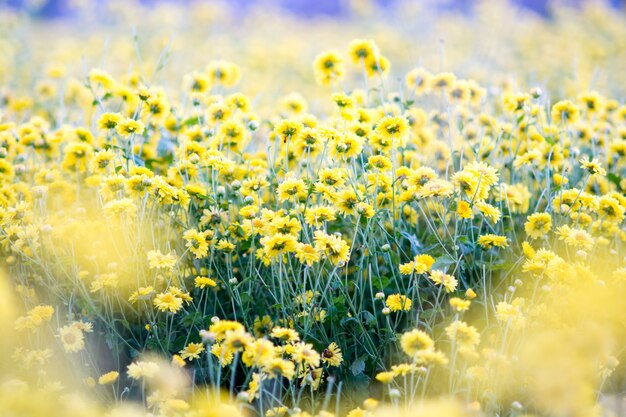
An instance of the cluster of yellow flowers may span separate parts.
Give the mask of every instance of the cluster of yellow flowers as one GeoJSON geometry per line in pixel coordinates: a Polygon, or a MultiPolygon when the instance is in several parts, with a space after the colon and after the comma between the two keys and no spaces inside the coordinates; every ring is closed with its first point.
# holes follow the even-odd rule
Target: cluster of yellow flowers
{"type": "MultiPolygon", "coordinates": [[[[519,83],[499,81],[498,74],[472,77],[470,68],[456,73],[410,64],[393,28],[381,25],[387,35],[352,40],[293,63],[292,72],[305,60],[300,93],[281,91],[267,103],[258,101],[265,84],[254,76],[265,71],[252,58],[235,55],[196,64],[182,75],[180,68],[169,68],[167,47],[151,69],[91,68],[79,76],[68,66],[40,57],[49,75],[32,75],[24,85],[17,75],[15,41],[8,33],[0,38],[0,79],[7,71],[16,77],[0,95],[0,250],[12,290],[1,281],[0,311],[7,319],[0,330],[15,336],[0,344],[0,353],[15,363],[0,380],[0,410],[29,410],[26,396],[57,397],[58,410],[75,409],[90,414],[184,416],[207,415],[382,416],[390,414],[460,416],[485,415],[602,416],[599,400],[624,382],[622,342],[626,339],[626,318],[619,308],[626,290],[623,248],[626,237],[626,106],[619,86],[593,87],[583,79],[591,61],[581,63],[581,79],[574,89],[554,81],[561,64],[533,64],[533,71],[546,72],[545,82],[527,83],[528,71],[519,83]],[[92,390],[113,405],[105,411],[91,399],[92,390]],[[73,375],[61,376],[64,363],[69,365],[73,375]]],[[[624,76],[614,69],[626,46],[613,37],[623,34],[626,18],[597,5],[578,12],[556,8],[554,23],[519,18],[560,39],[570,34],[569,23],[583,20],[594,27],[588,45],[603,45],[608,82],[624,76]],[[608,16],[602,29],[595,19],[608,16]]],[[[515,62],[523,70],[537,53],[517,37],[515,62]]],[[[228,7],[203,8],[196,4],[189,8],[216,17],[228,7]]],[[[477,7],[478,21],[502,6],[477,7]]],[[[0,18],[14,25],[23,18],[6,12],[0,18]]],[[[135,54],[152,47],[136,38],[135,54]]],[[[194,40],[198,29],[187,28],[182,35],[194,40]]],[[[267,71],[275,76],[285,73],[277,66],[267,71]]],[[[126,49],[113,53],[125,63],[126,49]]],[[[368,14],[364,3],[352,10],[368,14]]],[[[466,16],[463,26],[479,25],[466,16]]],[[[452,48],[453,61],[464,55],[452,48]]]]}

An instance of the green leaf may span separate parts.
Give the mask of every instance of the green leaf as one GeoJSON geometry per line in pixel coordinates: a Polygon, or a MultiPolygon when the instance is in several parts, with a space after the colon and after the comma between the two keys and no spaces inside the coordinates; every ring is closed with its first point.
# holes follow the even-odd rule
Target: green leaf
{"type": "Polygon", "coordinates": [[[187,127],[192,126],[199,124],[199,119],[196,115],[196,117],[192,117],[187,119],[182,122],[183,125],[187,127]]]}
{"type": "Polygon", "coordinates": [[[613,173],[608,173],[607,177],[609,181],[610,181],[615,184],[620,189],[621,177],[613,173]]]}
{"type": "Polygon", "coordinates": [[[190,314],[186,316],[182,319],[182,324],[187,327],[197,326],[201,325],[203,320],[203,314],[199,312],[195,312],[197,313],[190,314]]]}
{"type": "Polygon", "coordinates": [[[434,270],[441,270],[445,272],[448,270],[449,266],[455,263],[454,259],[447,255],[443,255],[443,256],[437,258],[436,262],[433,265],[431,269],[434,270]]]}
{"type": "Polygon", "coordinates": [[[352,363],[350,368],[353,375],[355,376],[363,373],[365,369],[365,363],[363,359],[359,358],[352,363]]]}

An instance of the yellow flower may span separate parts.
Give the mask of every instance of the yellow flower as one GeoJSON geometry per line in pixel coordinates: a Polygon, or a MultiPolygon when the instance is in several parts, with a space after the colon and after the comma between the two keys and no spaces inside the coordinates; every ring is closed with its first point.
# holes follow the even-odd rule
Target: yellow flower
{"type": "Polygon", "coordinates": [[[78,352],[84,349],[85,345],[84,334],[77,326],[73,325],[66,325],[60,329],[59,334],[65,351],[69,353],[73,353],[78,352]]]}
{"type": "Polygon", "coordinates": [[[124,121],[124,117],[119,113],[105,113],[98,119],[98,127],[103,130],[115,129],[119,122],[124,121]]]}
{"type": "Polygon", "coordinates": [[[622,195],[616,194],[615,197],[610,195],[605,195],[599,198],[598,202],[599,206],[599,211],[604,217],[606,219],[611,222],[620,223],[624,220],[626,214],[626,210],[620,203],[619,199],[622,195]]]}
{"type": "Polygon", "coordinates": [[[149,379],[155,376],[159,371],[159,366],[157,363],[150,361],[139,361],[129,364],[127,368],[127,373],[130,378],[137,380],[144,378],[149,379]]]}
{"type": "Polygon", "coordinates": [[[430,80],[430,84],[433,89],[441,89],[446,90],[451,88],[456,80],[456,76],[449,72],[434,74],[430,80]]]}
{"type": "Polygon", "coordinates": [[[510,113],[522,113],[527,110],[530,104],[531,100],[531,95],[524,93],[518,93],[516,94],[511,92],[503,94],[503,106],[506,111],[510,113]]]}
{"type": "Polygon", "coordinates": [[[280,202],[288,201],[292,201],[295,199],[301,199],[306,198],[307,189],[305,184],[303,180],[297,179],[287,179],[278,186],[277,191],[278,197],[280,202]]]}
{"type": "Polygon", "coordinates": [[[519,329],[525,326],[526,322],[526,318],[522,311],[522,307],[524,303],[524,299],[516,298],[512,303],[504,302],[499,302],[496,307],[496,316],[497,320],[505,322],[511,325],[515,329],[519,329]]]}
{"type": "Polygon", "coordinates": [[[386,116],[378,122],[376,129],[376,133],[382,137],[394,140],[395,146],[397,147],[404,146],[405,140],[409,131],[409,125],[405,117],[399,116],[386,116]]]}
{"type": "Polygon", "coordinates": [[[345,133],[340,133],[333,136],[328,145],[331,156],[343,159],[348,159],[356,157],[362,153],[364,143],[363,139],[350,132],[345,133]]]}
{"type": "Polygon", "coordinates": [[[491,186],[497,183],[499,179],[499,174],[497,169],[491,166],[484,162],[477,161],[466,165],[463,170],[471,174],[482,184],[486,186],[491,186]]]}
{"type": "Polygon", "coordinates": [[[336,84],[342,80],[345,74],[345,65],[343,60],[337,51],[330,51],[321,54],[316,57],[314,61],[313,66],[316,81],[321,85],[325,86],[333,84],[336,84]]]}
{"type": "Polygon", "coordinates": [[[94,68],[90,70],[88,77],[90,82],[92,83],[101,85],[105,90],[110,90],[115,84],[115,82],[111,75],[104,71],[99,69],[94,68]]]}
{"type": "Polygon", "coordinates": [[[147,254],[150,269],[166,269],[171,270],[176,265],[177,259],[173,253],[163,254],[158,250],[150,250],[147,254]]]}
{"type": "Polygon", "coordinates": [[[306,364],[311,368],[315,368],[319,367],[321,357],[319,353],[315,351],[312,345],[304,342],[300,342],[293,345],[293,352],[290,354],[294,362],[300,364],[306,364]]]}
{"type": "Polygon", "coordinates": [[[424,274],[430,270],[432,266],[435,262],[435,259],[431,256],[427,254],[420,254],[415,256],[413,261],[414,265],[414,269],[415,273],[420,274],[424,274]]]}
{"type": "Polygon", "coordinates": [[[461,200],[460,200],[457,205],[457,213],[460,218],[467,219],[471,218],[472,214],[471,206],[468,202],[461,200]]]}
{"type": "Polygon", "coordinates": [[[136,303],[139,300],[148,300],[152,297],[154,293],[154,289],[151,285],[147,287],[139,287],[137,291],[133,292],[133,294],[129,297],[128,301],[132,303],[136,303]]]}
{"type": "Polygon", "coordinates": [[[374,410],[378,405],[379,403],[380,402],[372,398],[368,398],[363,401],[363,407],[367,410],[374,410]]]}
{"type": "Polygon", "coordinates": [[[565,122],[570,124],[576,122],[579,117],[579,110],[571,101],[567,100],[563,100],[558,102],[553,105],[551,113],[553,123],[558,124],[565,122]]]}
{"type": "Polygon", "coordinates": [[[226,331],[223,343],[227,349],[233,352],[237,352],[243,350],[252,343],[253,339],[252,335],[246,332],[244,328],[238,328],[238,329],[226,331]]]}
{"type": "Polygon", "coordinates": [[[585,158],[580,159],[581,168],[589,172],[590,175],[594,175],[605,176],[606,172],[604,168],[602,168],[601,164],[597,158],[591,160],[587,157],[583,157],[585,158]]]}
{"type": "Polygon", "coordinates": [[[261,245],[262,245],[266,255],[270,258],[274,258],[282,254],[286,254],[291,252],[295,252],[297,248],[297,241],[296,237],[290,234],[278,233],[273,235],[264,237],[260,241],[261,245]]]}
{"type": "Polygon", "coordinates": [[[197,288],[199,288],[203,289],[207,287],[216,287],[217,284],[215,280],[212,279],[207,277],[197,276],[194,281],[196,289],[197,288]]]}
{"type": "Polygon", "coordinates": [[[437,197],[446,197],[450,196],[454,192],[454,188],[452,184],[446,180],[438,179],[432,179],[427,182],[418,190],[416,194],[418,198],[437,197]]]}
{"type": "Polygon", "coordinates": [[[279,327],[275,327],[271,333],[271,337],[279,339],[286,342],[295,342],[300,339],[298,334],[295,330],[288,328],[279,327]]]}
{"type": "Polygon", "coordinates": [[[295,251],[297,259],[303,264],[310,266],[319,261],[320,255],[316,248],[309,244],[298,243],[295,251]]]}
{"type": "Polygon", "coordinates": [[[113,200],[106,204],[103,208],[104,213],[107,218],[124,217],[134,218],[137,213],[137,207],[131,199],[127,198],[123,198],[121,199],[113,200]]]}
{"type": "Polygon", "coordinates": [[[224,367],[232,362],[234,358],[234,351],[230,349],[221,343],[214,343],[211,347],[211,354],[216,357],[219,361],[222,367],[224,367]]]}
{"type": "Polygon", "coordinates": [[[399,265],[399,272],[403,275],[411,275],[414,271],[414,266],[415,266],[413,261],[411,261],[411,262],[399,265]]]}
{"type": "Polygon", "coordinates": [[[373,206],[367,203],[363,202],[359,202],[356,206],[356,212],[361,216],[368,219],[372,218],[376,213],[376,212],[373,206]]]}
{"type": "Polygon", "coordinates": [[[395,376],[395,372],[380,372],[375,376],[376,380],[377,380],[385,384],[392,382],[395,376]]]}
{"type": "Polygon", "coordinates": [[[111,371],[100,376],[97,382],[101,385],[108,385],[113,383],[118,379],[119,375],[120,374],[116,371],[111,371]]]}
{"type": "Polygon", "coordinates": [[[480,343],[480,336],[477,329],[473,327],[462,321],[458,321],[458,320],[446,327],[445,331],[447,335],[451,340],[455,341],[462,347],[468,347],[472,348],[480,343]]]}
{"type": "Polygon", "coordinates": [[[365,70],[368,77],[372,77],[378,75],[382,77],[386,77],[390,70],[391,64],[389,60],[384,56],[380,54],[372,54],[365,62],[365,70]]]}
{"type": "Polygon", "coordinates": [[[199,359],[201,353],[205,351],[204,345],[201,343],[189,343],[186,347],[179,352],[182,359],[189,359],[187,360],[199,359]]]}
{"type": "Polygon", "coordinates": [[[274,128],[274,133],[279,137],[284,144],[289,140],[294,141],[298,139],[304,128],[304,125],[300,122],[296,120],[285,119],[276,124],[274,128]]]}
{"type": "Polygon", "coordinates": [[[551,229],[552,225],[552,219],[549,213],[541,212],[543,213],[534,213],[528,217],[524,225],[525,231],[528,236],[532,239],[536,239],[544,237],[551,229]]]}
{"type": "Polygon", "coordinates": [[[206,70],[212,84],[220,84],[226,87],[233,87],[238,83],[241,77],[241,70],[237,65],[228,61],[217,60],[219,61],[213,61],[208,64],[206,70]]]}
{"type": "Polygon", "coordinates": [[[414,91],[416,95],[420,95],[426,92],[429,87],[430,87],[431,83],[432,74],[422,68],[415,68],[408,72],[405,78],[405,83],[409,91],[414,91]]]}
{"type": "Polygon", "coordinates": [[[401,363],[392,366],[392,371],[395,376],[405,376],[423,370],[423,368],[421,368],[417,367],[415,363],[401,363]]]}
{"type": "Polygon", "coordinates": [[[220,239],[215,246],[216,249],[226,253],[231,253],[235,250],[235,245],[227,240],[225,239],[220,239]]]}
{"type": "Polygon", "coordinates": [[[394,294],[388,296],[386,300],[386,305],[392,312],[401,311],[410,311],[412,304],[412,300],[403,295],[398,294],[394,294]]]}
{"type": "Polygon", "coordinates": [[[476,298],[477,295],[473,289],[469,288],[468,287],[465,294],[467,298],[471,300],[475,298],[476,298]]]}
{"type": "Polygon", "coordinates": [[[482,201],[477,201],[474,206],[478,209],[478,211],[482,213],[484,217],[492,223],[496,223],[500,220],[501,216],[501,211],[496,207],[492,205],[482,201]]]}
{"type": "Polygon", "coordinates": [[[338,345],[333,341],[322,353],[322,361],[330,366],[336,367],[340,366],[343,361],[343,357],[342,352],[338,345]]]}
{"type": "Polygon", "coordinates": [[[232,331],[241,330],[245,330],[244,326],[240,323],[235,321],[227,320],[219,320],[211,324],[209,328],[209,332],[215,335],[215,339],[219,342],[225,338],[227,332],[232,331]]]}
{"type": "Polygon", "coordinates": [[[508,240],[506,236],[501,236],[493,234],[480,235],[477,242],[483,249],[488,249],[494,247],[498,247],[502,248],[508,246],[508,240]]]}
{"type": "Polygon", "coordinates": [[[355,39],[349,44],[348,49],[349,55],[354,63],[360,65],[360,64],[374,56],[376,50],[376,46],[373,40],[365,39],[355,39]]]}
{"type": "Polygon", "coordinates": [[[176,313],[182,308],[183,300],[175,295],[169,292],[164,292],[166,293],[161,293],[156,296],[153,302],[154,305],[159,311],[164,312],[168,311],[172,313],[176,313]]]}
{"type": "Polygon", "coordinates": [[[350,255],[350,246],[342,239],[335,235],[327,235],[322,231],[318,230],[314,232],[314,240],[316,249],[320,252],[324,253],[333,264],[337,265],[348,262],[350,255]]]}
{"type": "Polygon", "coordinates": [[[140,121],[134,120],[129,118],[118,122],[115,126],[115,131],[120,135],[126,138],[134,134],[138,135],[142,135],[145,128],[144,124],[140,121]]]}
{"type": "Polygon", "coordinates": [[[175,366],[180,368],[184,367],[186,363],[185,362],[183,358],[179,355],[178,354],[174,354],[172,357],[171,364],[175,366]]]}
{"type": "Polygon", "coordinates": [[[467,311],[471,305],[471,301],[462,299],[457,297],[452,297],[449,301],[450,306],[455,310],[459,312],[467,311]]]}
{"type": "Polygon", "coordinates": [[[277,358],[273,358],[266,363],[263,367],[263,371],[267,374],[270,379],[277,377],[283,377],[287,379],[292,379],[295,374],[295,367],[294,363],[283,359],[277,358]]]}
{"type": "Polygon", "coordinates": [[[594,246],[595,240],[592,235],[585,231],[581,229],[572,228],[567,225],[563,225],[557,229],[556,233],[559,237],[559,240],[563,240],[567,244],[576,248],[589,250],[594,246]]]}
{"type": "Polygon", "coordinates": [[[434,284],[439,285],[443,285],[447,292],[451,292],[455,290],[458,284],[458,282],[454,276],[446,274],[442,271],[438,270],[432,270],[429,277],[433,282],[434,284]]]}
{"type": "Polygon", "coordinates": [[[434,342],[432,338],[426,332],[416,329],[406,332],[401,336],[400,343],[403,351],[409,356],[413,357],[419,352],[425,350],[431,350],[434,346],[434,342]]]}
{"type": "Polygon", "coordinates": [[[444,366],[448,364],[448,360],[444,353],[437,350],[431,349],[418,351],[415,356],[415,362],[419,364],[428,365],[439,365],[444,366]]]}
{"type": "Polygon", "coordinates": [[[54,312],[54,307],[45,305],[39,305],[30,310],[26,316],[20,317],[15,321],[15,328],[19,331],[29,329],[34,329],[45,322],[50,321],[54,312]]]}
{"type": "Polygon", "coordinates": [[[305,113],[308,109],[308,105],[306,100],[301,94],[297,93],[290,93],[282,98],[280,101],[280,106],[286,111],[290,112],[295,115],[299,115],[305,113]]]}
{"type": "Polygon", "coordinates": [[[183,234],[183,238],[186,242],[186,247],[195,255],[196,259],[200,259],[206,257],[208,253],[209,245],[207,240],[209,236],[208,232],[198,232],[195,228],[187,231],[183,234]]]}
{"type": "Polygon", "coordinates": [[[275,356],[276,348],[272,342],[266,339],[257,339],[246,344],[242,357],[242,361],[246,366],[251,367],[262,365],[275,356]]]}

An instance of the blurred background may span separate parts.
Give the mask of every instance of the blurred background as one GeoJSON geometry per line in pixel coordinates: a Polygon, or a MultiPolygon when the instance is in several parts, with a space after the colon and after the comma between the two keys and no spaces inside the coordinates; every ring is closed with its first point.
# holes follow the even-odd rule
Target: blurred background
{"type": "MultiPolygon", "coordinates": [[[[241,68],[240,90],[256,100],[258,110],[266,103],[269,109],[286,94],[297,91],[311,98],[325,100],[327,92],[314,83],[312,63],[317,54],[336,49],[345,59],[348,45],[353,39],[370,39],[376,42],[381,54],[388,59],[387,87],[398,90],[407,71],[420,66],[431,72],[453,72],[458,76],[494,88],[494,93],[503,90],[520,91],[537,86],[554,94],[554,98],[570,97],[588,89],[620,95],[626,91],[626,14],[623,0],[206,0],[0,0],[0,85],[16,94],[33,89],[33,83],[44,82],[59,71],[75,80],[86,80],[88,68],[99,68],[122,80],[138,79],[159,85],[174,96],[178,95],[184,78],[215,60],[231,61],[241,68]]],[[[352,67],[342,87],[347,91],[362,87],[362,72],[352,67]]]]}
{"type": "MultiPolygon", "coordinates": [[[[273,7],[278,7],[286,11],[302,16],[317,16],[322,15],[339,16],[348,12],[350,8],[350,2],[343,0],[258,0],[254,1],[244,0],[231,0],[228,3],[244,11],[252,5],[266,4],[273,7]]],[[[47,18],[55,18],[72,16],[74,9],[81,3],[106,3],[107,0],[2,0],[0,3],[6,2],[9,7],[23,10],[27,10],[47,18]]],[[[443,9],[452,9],[469,11],[478,2],[474,0],[441,0],[437,1],[427,0],[417,0],[413,3],[429,3],[443,9]]],[[[513,0],[512,4],[545,15],[549,13],[549,5],[554,1],[548,0],[513,0]]],[[[622,7],[626,4],[626,0],[609,0],[608,3],[617,8],[622,7]]],[[[400,0],[375,0],[381,6],[392,5],[400,0]]],[[[589,0],[568,0],[561,2],[571,5],[580,5],[589,0]]],[[[168,0],[141,0],[141,4],[148,5],[168,0]]],[[[182,4],[189,3],[189,0],[169,0],[170,3],[182,4]]],[[[212,0],[205,0],[207,4],[212,0]]]]}

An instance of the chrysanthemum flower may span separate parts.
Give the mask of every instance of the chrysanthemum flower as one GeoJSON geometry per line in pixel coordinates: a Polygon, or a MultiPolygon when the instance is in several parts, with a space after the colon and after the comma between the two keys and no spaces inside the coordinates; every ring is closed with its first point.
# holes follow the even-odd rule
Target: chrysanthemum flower
{"type": "Polygon", "coordinates": [[[204,345],[201,343],[189,343],[186,347],[179,352],[182,359],[191,360],[195,359],[199,359],[201,353],[205,351],[204,345]]]}
{"type": "Polygon", "coordinates": [[[76,325],[71,324],[63,327],[59,330],[59,335],[61,340],[63,344],[64,350],[69,353],[73,353],[78,352],[84,349],[85,345],[84,334],[76,325]]]}
{"type": "Polygon", "coordinates": [[[321,54],[316,57],[313,64],[314,72],[316,80],[320,85],[327,85],[336,84],[342,80],[345,74],[345,64],[343,60],[336,51],[330,51],[321,54]]]}
{"type": "Polygon", "coordinates": [[[111,371],[100,376],[97,382],[101,385],[108,385],[112,384],[117,380],[119,376],[119,372],[115,371],[111,371]]]}
{"type": "Polygon", "coordinates": [[[425,332],[421,330],[415,329],[404,333],[401,337],[400,342],[402,349],[407,355],[412,357],[416,355],[418,352],[434,348],[434,342],[432,338],[425,332]]]}
{"type": "Polygon", "coordinates": [[[528,216],[527,220],[524,226],[527,235],[532,239],[536,239],[544,237],[551,229],[552,225],[552,219],[549,213],[542,212],[544,213],[534,213],[528,216]]]}
{"type": "Polygon", "coordinates": [[[175,295],[169,292],[157,294],[154,299],[153,304],[159,311],[164,312],[168,311],[172,313],[176,313],[182,308],[183,300],[175,295]]]}
{"type": "Polygon", "coordinates": [[[411,299],[403,295],[397,294],[393,294],[388,296],[385,303],[388,308],[393,312],[400,311],[408,311],[411,309],[412,303],[411,299]]]}
{"type": "Polygon", "coordinates": [[[343,361],[343,355],[341,350],[335,342],[331,342],[328,346],[322,353],[322,361],[330,366],[337,367],[341,365],[343,361]]]}
{"type": "Polygon", "coordinates": [[[495,247],[503,248],[508,246],[508,240],[506,236],[501,236],[493,234],[480,235],[477,241],[478,245],[480,245],[483,249],[487,249],[495,247]]]}
{"type": "Polygon", "coordinates": [[[434,270],[430,272],[429,279],[436,285],[441,285],[445,288],[446,292],[451,292],[455,290],[458,284],[458,282],[454,276],[447,274],[440,270],[434,270]]]}

